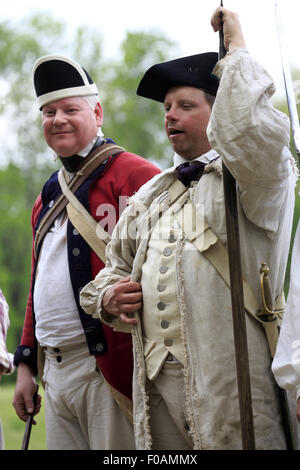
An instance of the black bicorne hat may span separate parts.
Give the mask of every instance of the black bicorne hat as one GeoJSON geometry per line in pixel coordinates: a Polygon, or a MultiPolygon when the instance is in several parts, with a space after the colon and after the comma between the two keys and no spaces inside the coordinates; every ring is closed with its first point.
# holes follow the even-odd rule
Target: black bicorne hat
{"type": "Polygon", "coordinates": [[[42,57],[35,62],[33,69],[33,81],[38,103],[40,109],[47,104],[60,99],[76,96],[81,96],[98,95],[97,87],[85,69],[76,62],[66,57],[58,55],[48,55],[42,57]]]}
{"type": "Polygon", "coordinates": [[[217,92],[219,81],[217,77],[213,74],[213,70],[218,60],[218,54],[214,52],[205,53],[189,56],[154,65],[145,73],[138,87],[137,92],[138,95],[155,100],[160,102],[164,102],[166,94],[170,88],[177,86],[190,86],[199,88],[215,96],[217,92]]]}

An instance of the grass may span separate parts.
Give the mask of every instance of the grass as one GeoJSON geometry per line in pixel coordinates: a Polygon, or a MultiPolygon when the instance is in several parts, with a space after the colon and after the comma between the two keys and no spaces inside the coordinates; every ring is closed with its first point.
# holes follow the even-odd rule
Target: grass
{"type": "MultiPolygon", "coordinates": [[[[5,383],[5,376],[3,376],[0,385],[0,417],[2,422],[2,426],[4,434],[5,444],[5,450],[20,450],[22,445],[23,438],[25,427],[25,423],[18,418],[12,405],[15,385],[14,383],[5,383]]],[[[45,450],[46,448],[45,426],[44,417],[44,406],[35,418],[37,424],[32,427],[31,435],[29,443],[29,450],[45,450]]],[[[44,402],[43,397],[44,394],[42,386],[39,386],[39,393],[42,397],[42,406],[44,402]]]]}

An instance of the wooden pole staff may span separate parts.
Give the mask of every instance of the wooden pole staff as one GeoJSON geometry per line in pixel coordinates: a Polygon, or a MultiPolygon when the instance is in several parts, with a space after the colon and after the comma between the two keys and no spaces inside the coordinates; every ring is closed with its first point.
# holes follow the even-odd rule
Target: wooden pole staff
{"type": "MultiPolygon", "coordinates": [[[[236,187],[236,183],[233,177],[223,162],[223,178],[225,202],[226,214],[227,236],[230,275],[231,293],[233,323],[238,389],[242,440],[243,450],[255,450],[255,442],[253,418],[251,388],[247,340],[243,287],[240,248],[239,229],[237,203],[236,187]]],[[[226,53],[224,42],[223,29],[219,34],[219,60],[223,58],[226,53]]],[[[221,5],[223,8],[223,3],[221,0],[221,5]]]]}
{"type": "Polygon", "coordinates": [[[38,387],[37,385],[36,391],[33,397],[34,409],[33,413],[29,414],[27,419],[24,434],[23,439],[22,446],[21,450],[28,450],[29,443],[31,432],[36,404],[38,393],[38,387]]]}

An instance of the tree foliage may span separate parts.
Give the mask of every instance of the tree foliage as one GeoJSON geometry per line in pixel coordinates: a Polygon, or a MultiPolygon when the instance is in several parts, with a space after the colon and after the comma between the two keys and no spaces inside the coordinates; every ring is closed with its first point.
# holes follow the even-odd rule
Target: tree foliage
{"type": "Polygon", "coordinates": [[[137,86],[145,71],[152,65],[165,59],[172,43],[166,40],[162,35],[151,33],[146,34],[139,32],[137,33],[128,33],[126,38],[121,47],[121,60],[115,64],[114,75],[109,81],[110,85],[106,87],[104,97],[104,130],[110,135],[116,135],[120,144],[125,146],[132,151],[152,160],[160,161],[162,166],[169,166],[171,153],[167,143],[163,125],[163,110],[161,104],[155,102],[136,95],[137,86]],[[106,123],[106,114],[109,118],[106,123]]]}
{"type": "Polygon", "coordinates": [[[20,335],[28,292],[30,273],[31,247],[30,209],[24,197],[26,190],[26,182],[21,169],[11,162],[6,169],[0,171],[0,218],[1,222],[0,239],[0,286],[9,303],[11,326],[9,337],[8,346],[12,352],[20,335]]]}

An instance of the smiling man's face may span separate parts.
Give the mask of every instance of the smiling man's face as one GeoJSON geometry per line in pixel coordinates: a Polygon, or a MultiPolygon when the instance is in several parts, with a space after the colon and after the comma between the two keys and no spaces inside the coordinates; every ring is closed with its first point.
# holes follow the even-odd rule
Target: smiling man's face
{"type": "Polygon", "coordinates": [[[172,147],[177,154],[188,160],[192,160],[210,150],[210,145],[207,138],[206,131],[211,113],[211,107],[205,97],[205,93],[201,90],[197,88],[189,86],[180,86],[171,88],[166,95],[164,102],[165,114],[165,127],[168,138],[172,147]]]}
{"type": "Polygon", "coordinates": [[[97,134],[98,127],[102,125],[102,110],[99,102],[96,106],[94,111],[83,97],[72,97],[59,100],[44,106],[42,110],[42,123],[45,139],[48,145],[61,157],[69,157],[79,152],[88,145],[97,134]]]}

